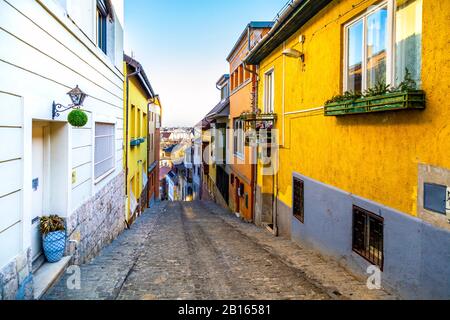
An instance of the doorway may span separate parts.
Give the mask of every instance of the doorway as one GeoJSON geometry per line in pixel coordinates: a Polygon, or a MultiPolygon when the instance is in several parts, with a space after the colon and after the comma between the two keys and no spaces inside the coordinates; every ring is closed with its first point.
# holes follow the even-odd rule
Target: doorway
{"type": "Polygon", "coordinates": [[[31,174],[29,187],[31,188],[31,216],[32,220],[31,233],[31,245],[33,268],[35,272],[45,261],[42,249],[42,237],[39,228],[41,216],[58,215],[66,219],[69,210],[68,208],[69,194],[72,189],[72,184],[69,179],[70,179],[69,148],[69,129],[66,123],[33,120],[32,124],[31,167],[31,174]]]}
{"type": "Polygon", "coordinates": [[[275,223],[274,218],[275,220],[274,214],[275,198],[274,179],[273,175],[265,175],[261,178],[263,179],[262,199],[261,222],[264,225],[273,233],[275,223]]]}
{"type": "Polygon", "coordinates": [[[46,200],[48,197],[47,190],[49,179],[47,167],[49,161],[48,157],[49,147],[48,143],[49,135],[49,128],[48,124],[40,122],[33,122],[32,135],[32,179],[31,183],[32,193],[32,227],[31,231],[32,251],[32,255],[33,267],[37,269],[44,261],[42,249],[42,245],[41,234],[39,230],[40,219],[48,208],[48,204],[46,200]]]}
{"type": "Polygon", "coordinates": [[[241,182],[238,177],[237,179],[236,177],[235,186],[235,201],[236,213],[240,214],[240,206],[241,186],[241,182]]]}

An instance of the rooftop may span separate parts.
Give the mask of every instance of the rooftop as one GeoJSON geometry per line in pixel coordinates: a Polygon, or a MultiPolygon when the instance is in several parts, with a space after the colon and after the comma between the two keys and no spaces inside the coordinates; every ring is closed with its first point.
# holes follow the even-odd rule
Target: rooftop
{"type": "Polygon", "coordinates": [[[156,95],[145,72],[144,69],[140,63],[136,60],[125,54],[124,55],[124,60],[126,64],[133,68],[135,72],[137,72],[138,77],[140,80],[149,98],[154,98],[156,95]]]}
{"type": "Polygon", "coordinates": [[[249,28],[250,29],[259,29],[270,28],[274,25],[274,21],[252,21],[247,25],[239,38],[233,47],[227,58],[227,61],[229,61],[234,53],[237,49],[239,45],[248,33],[249,28]]]}
{"type": "Polygon", "coordinates": [[[316,0],[312,1],[308,0],[293,0],[288,4],[287,4],[279,14],[272,28],[269,32],[250,52],[244,61],[248,64],[257,65],[266,57],[296,32],[308,21],[333,0],[316,0]]]}

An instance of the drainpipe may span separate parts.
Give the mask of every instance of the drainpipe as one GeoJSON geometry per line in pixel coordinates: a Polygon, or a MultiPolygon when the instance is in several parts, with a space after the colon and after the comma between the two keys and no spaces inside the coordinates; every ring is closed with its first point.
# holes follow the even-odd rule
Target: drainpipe
{"type": "MultiPolygon", "coordinates": [[[[147,169],[146,167],[147,172],[146,172],[148,180],[147,185],[147,207],[150,207],[150,192],[151,190],[149,188],[150,176],[148,171],[150,167],[149,157],[150,153],[150,138],[149,140],[150,132],[149,128],[150,110],[150,104],[155,104],[156,99],[154,95],[149,101],[147,104],[147,125],[146,123],[147,130],[146,135],[147,133],[147,169]]],[[[151,185],[152,185],[154,189],[152,193],[154,197],[156,194],[156,185],[152,183],[155,181],[153,180],[151,185]]],[[[154,161],[152,164],[157,160],[156,153],[154,149],[153,158],[154,156],[154,161]]],[[[155,143],[156,135],[154,135],[153,140],[153,145],[155,145],[155,143]]],[[[155,122],[155,134],[156,132],[156,120],[155,122]]],[[[158,161],[158,165],[159,167],[159,163],[158,161]]],[[[159,178],[158,176],[158,180],[159,182],[159,178]]]]}
{"type": "Polygon", "coordinates": [[[245,61],[243,65],[245,71],[249,72],[254,75],[255,79],[253,83],[254,87],[253,88],[254,94],[254,98],[252,104],[252,111],[255,112],[257,111],[258,101],[258,94],[259,79],[260,81],[259,74],[259,66],[256,66],[257,70],[258,71],[253,71],[252,68],[251,70],[245,61]]]}
{"type": "MultiPolygon", "coordinates": [[[[277,215],[278,205],[277,207],[278,189],[278,171],[275,178],[273,176],[273,183],[274,187],[273,194],[273,200],[274,204],[273,209],[274,235],[278,237],[279,233],[278,230],[277,215]],[[275,185],[275,180],[276,182],[276,188],[275,185]]],[[[256,66],[257,70],[256,72],[248,68],[248,64],[244,63],[244,69],[251,73],[255,75],[255,95],[254,102],[252,108],[253,108],[253,112],[257,112],[258,108],[258,93],[260,77],[259,76],[259,66],[256,66]]],[[[253,198],[252,205],[254,209],[256,206],[256,186],[257,184],[255,179],[257,179],[257,163],[252,165],[252,176],[254,177],[253,182],[253,198]]]]}
{"type": "MultiPolygon", "coordinates": [[[[125,123],[126,131],[126,135],[125,148],[126,152],[125,159],[125,168],[126,172],[125,183],[125,193],[128,198],[129,193],[128,186],[128,160],[129,154],[128,150],[129,146],[128,139],[129,141],[129,79],[134,76],[140,73],[141,71],[140,67],[138,67],[135,72],[126,75],[126,125],[125,123]]],[[[125,222],[128,230],[130,227],[127,220],[125,218],[125,222]]],[[[127,216],[128,214],[128,208],[126,208],[127,212],[127,216]]]]}
{"type": "MultiPolygon", "coordinates": [[[[251,210],[253,217],[253,221],[255,221],[256,196],[257,176],[257,148],[254,152],[254,159],[255,163],[252,164],[251,176],[252,188],[252,195],[251,210]]],[[[252,103],[252,111],[256,113],[258,109],[258,97],[259,75],[259,68],[260,67],[256,66],[257,70],[256,72],[250,69],[246,63],[243,64],[245,70],[253,74],[254,78],[252,81],[253,88],[251,93],[254,95],[252,103]]]]}
{"type": "Polygon", "coordinates": [[[274,224],[274,228],[273,230],[275,237],[278,237],[279,235],[278,220],[278,195],[279,197],[278,190],[279,190],[278,185],[278,181],[279,175],[277,171],[275,178],[274,176],[273,178],[274,184],[274,188],[273,193],[274,191],[274,212],[273,216],[274,224]]]}
{"type": "Polygon", "coordinates": [[[252,50],[251,49],[251,43],[250,34],[251,32],[250,27],[250,23],[247,28],[247,32],[248,46],[248,51],[252,50]]]}

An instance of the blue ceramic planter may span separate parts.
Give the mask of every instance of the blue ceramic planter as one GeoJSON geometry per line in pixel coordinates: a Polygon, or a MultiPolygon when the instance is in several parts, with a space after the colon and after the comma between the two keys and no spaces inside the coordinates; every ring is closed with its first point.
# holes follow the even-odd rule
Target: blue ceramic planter
{"type": "Polygon", "coordinates": [[[43,237],[43,245],[44,253],[49,263],[54,263],[60,261],[64,255],[66,243],[66,236],[65,231],[59,231],[55,232],[52,232],[47,235],[43,237]]]}

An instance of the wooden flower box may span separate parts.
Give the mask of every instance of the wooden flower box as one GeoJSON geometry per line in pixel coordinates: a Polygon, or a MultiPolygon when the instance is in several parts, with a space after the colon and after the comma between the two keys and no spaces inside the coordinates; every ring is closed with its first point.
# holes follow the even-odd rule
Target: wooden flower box
{"type": "Polygon", "coordinates": [[[240,118],[244,121],[274,121],[277,119],[277,115],[273,113],[264,114],[248,113],[243,113],[240,118]]]}
{"type": "Polygon", "coordinates": [[[130,142],[130,146],[133,147],[139,146],[141,144],[141,140],[139,139],[132,139],[130,142]]]}
{"type": "Polygon", "coordinates": [[[325,105],[325,116],[339,116],[351,114],[357,114],[377,112],[396,110],[417,109],[425,109],[425,92],[420,90],[413,90],[415,91],[397,92],[387,93],[382,95],[370,97],[364,97],[359,99],[333,103],[325,105]]]}

